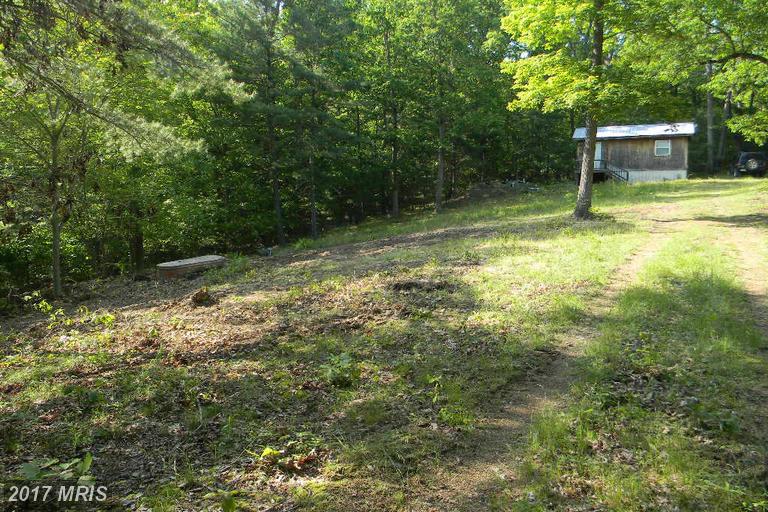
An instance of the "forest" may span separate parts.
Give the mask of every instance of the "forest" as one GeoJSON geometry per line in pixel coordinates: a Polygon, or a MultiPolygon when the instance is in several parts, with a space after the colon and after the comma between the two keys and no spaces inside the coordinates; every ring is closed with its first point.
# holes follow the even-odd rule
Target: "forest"
{"type": "Polygon", "coordinates": [[[0,510],[335,512],[768,511],[768,10],[761,0],[0,0],[0,510]]]}
{"type": "Polygon", "coordinates": [[[59,296],[76,281],[121,274],[138,275],[158,261],[213,252],[251,254],[275,245],[301,244],[334,227],[355,225],[367,219],[424,209],[440,210],[478,183],[519,180],[541,183],[572,180],[576,166],[572,129],[586,125],[696,120],[700,128],[691,151],[691,168],[697,176],[722,172],[740,148],[765,142],[768,135],[768,13],[758,0],[616,0],[531,2],[520,0],[189,0],[155,2],[139,0],[7,0],[0,9],[0,309],[12,308],[23,293],[37,288],[59,296]]]}

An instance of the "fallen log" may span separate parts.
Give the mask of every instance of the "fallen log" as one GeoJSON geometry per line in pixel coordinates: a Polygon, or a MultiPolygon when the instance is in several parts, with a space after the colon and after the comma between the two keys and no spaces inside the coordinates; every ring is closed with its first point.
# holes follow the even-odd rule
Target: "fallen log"
{"type": "Polygon", "coordinates": [[[207,255],[203,256],[161,263],[157,265],[158,273],[159,277],[165,279],[175,278],[209,269],[223,266],[227,261],[226,257],[215,255],[207,255]]]}

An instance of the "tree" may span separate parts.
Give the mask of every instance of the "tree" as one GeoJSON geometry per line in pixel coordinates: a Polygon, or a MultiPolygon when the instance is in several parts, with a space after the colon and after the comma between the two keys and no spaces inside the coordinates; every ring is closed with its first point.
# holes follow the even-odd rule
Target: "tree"
{"type": "MultiPolygon", "coordinates": [[[[708,89],[706,92],[706,133],[707,155],[707,171],[713,172],[715,167],[715,144],[714,140],[715,134],[714,115],[715,101],[712,91],[708,89]]],[[[706,62],[706,76],[708,84],[711,82],[713,71],[713,65],[711,61],[706,62]]]]}
{"type": "Polygon", "coordinates": [[[40,85],[99,117],[99,111],[86,101],[49,66],[50,58],[58,55],[56,45],[52,45],[52,35],[65,35],[69,44],[82,43],[97,48],[123,65],[127,64],[129,54],[136,51],[150,55],[166,68],[192,68],[203,63],[195,54],[162,24],[150,15],[143,3],[130,0],[123,2],[98,2],[91,0],[38,0],[31,2],[3,2],[0,12],[0,57],[10,67],[38,81],[40,85]]]}
{"type": "Polygon", "coordinates": [[[586,132],[578,193],[574,215],[578,220],[590,216],[596,135],[598,123],[610,117],[624,103],[638,93],[633,89],[631,78],[624,71],[620,55],[626,36],[627,14],[622,3],[615,0],[555,0],[544,2],[532,2],[528,0],[515,0],[510,3],[510,12],[501,22],[514,41],[515,53],[504,65],[505,71],[513,76],[513,86],[516,96],[509,106],[514,109],[537,109],[547,112],[569,110],[582,113],[585,120],[586,132]]]}
{"type": "Polygon", "coordinates": [[[296,131],[304,147],[303,162],[299,165],[305,168],[310,216],[310,234],[313,239],[319,237],[320,198],[323,194],[326,170],[333,163],[338,163],[341,156],[335,149],[338,141],[351,138],[344,124],[332,112],[333,108],[345,108],[345,79],[351,66],[349,55],[348,37],[354,27],[351,21],[351,13],[344,2],[337,0],[300,0],[291,5],[286,29],[293,37],[292,51],[293,75],[299,103],[294,109],[304,114],[297,117],[296,131]]]}
{"type": "MultiPolygon", "coordinates": [[[[642,25],[638,27],[637,43],[645,48],[646,53],[655,53],[657,72],[667,74],[670,80],[680,83],[695,77],[706,66],[710,75],[704,90],[728,104],[724,117],[729,128],[760,145],[768,140],[768,84],[764,78],[768,69],[768,13],[763,2],[752,0],[741,2],[724,2],[720,0],[653,0],[638,4],[642,25]]],[[[714,134],[708,125],[709,146],[714,150],[714,134]]]]}
{"type": "MultiPolygon", "coordinates": [[[[46,199],[48,212],[47,219],[51,236],[51,269],[54,295],[59,296],[63,293],[61,261],[61,240],[63,227],[70,219],[93,154],[93,148],[91,142],[92,120],[85,115],[79,105],[68,98],[45,89],[36,89],[28,80],[6,78],[5,85],[0,91],[4,114],[0,121],[0,128],[6,137],[11,137],[20,144],[13,150],[10,160],[25,164],[19,168],[25,171],[27,180],[40,183],[39,190],[46,199]]],[[[72,70],[60,69],[47,71],[63,82],[73,83],[72,70]]],[[[84,96],[83,91],[77,91],[80,96],[84,96]]]]}
{"type": "MultiPolygon", "coordinates": [[[[116,48],[103,42],[98,43],[91,32],[99,21],[93,21],[79,31],[72,31],[72,23],[86,23],[87,12],[54,3],[47,12],[41,2],[19,19],[19,32],[4,35],[8,45],[0,51],[1,99],[5,108],[0,119],[0,128],[6,136],[21,143],[7,151],[6,159],[24,163],[21,179],[45,197],[50,238],[50,256],[53,294],[59,296],[63,294],[62,232],[85,195],[84,186],[88,175],[109,147],[130,159],[141,153],[160,155],[177,151],[180,147],[172,133],[160,124],[130,111],[123,97],[128,89],[139,83],[160,92],[159,80],[136,80],[139,76],[127,76],[130,69],[143,66],[142,72],[147,74],[149,67],[144,50],[135,53],[125,46],[116,54],[116,48]],[[33,48],[40,52],[23,58],[33,48]]],[[[141,104],[147,104],[146,88],[141,96],[141,104]]]]}
{"type": "MultiPolygon", "coordinates": [[[[325,227],[360,221],[375,212],[396,216],[403,209],[434,202],[436,210],[476,182],[517,177],[549,179],[564,175],[571,150],[563,114],[508,110],[506,105],[515,99],[499,67],[499,61],[524,57],[521,46],[500,29],[502,0],[372,0],[364,3],[341,0],[193,0],[176,2],[43,0],[8,4],[0,14],[3,101],[31,102],[23,108],[0,113],[0,124],[5,124],[5,158],[17,165],[12,178],[3,170],[0,192],[4,217],[24,220],[3,222],[0,262],[6,269],[20,268],[25,255],[7,248],[42,244],[42,217],[47,226],[59,225],[64,254],[61,274],[73,275],[74,252],[90,256],[82,267],[96,274],[132,269],[138,273],[146,262],[212,251],[251,251],[263,244],[284,243],[291,237],[318,236],[325,227]],[[86,154],[84,175],[27,154],[15,138],[46,142],[28,111],[46,115],[45,96],[72,110],[63,133],[63,154],[86,154]],[[21,194],[15,183],[41,183],[40,173],[54,170],[79,177],[59,190],[71,210],[51,224],[48,188],[21,194]],[[82,144],[71,143],[86,126],[82,144]]],[[[587,63],[586,42],[577,38],[573,50],[587,63]]],[[[45,280],[24,278],[20,281],[37,286],[45,280]]]]}
{"type": "Polygon", "coordinates": [[[286,6],[284,1],[251,0],[247,2],[228,2],[222,4],[219,54],[232,69],[235,79],[244,85],[246,90],[254,95],[241,108],[242,121],[251,128],[260,143],[260,148],[253,147],[253,163],[259,166],[269,177],[276,237],[279,244],[286,243],[286,234],[283,198],[283,188],[285,179],[286,147],[285,141],[286,131],[296,114],[285,102],[290,74],[290,50],[286,28],[286,6]]]}

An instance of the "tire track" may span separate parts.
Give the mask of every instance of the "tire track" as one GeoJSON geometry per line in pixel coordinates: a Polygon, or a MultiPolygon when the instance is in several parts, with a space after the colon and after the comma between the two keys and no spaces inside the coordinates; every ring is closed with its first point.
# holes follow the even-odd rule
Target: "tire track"
{"type": "Polygon", "coordinates": [[[652,225],[649,240],[637,250],[629,254],[624,263],[614,270],[612,279],[599,295],[590,298],[590,308],[582,323],[557,336],[558,351],[553,354],[549,364],[521,382],[518,388],[505,393],[501,410],[482,419],[474,436],[468,441],[469,447],[451,455],[454,459],[442,462],[427,482],[415,482],[411,489],[408,511],[473,511],[487,509],[495,489],[502,483],[514,492],[523,493],[515,483],[518,479],[521,456],[533,418],[548,408],[564,406],[567,392],[575,380],[577,364],[591,340],[599,336],[599,324],[610,312],[619,296],[633,283],[642,269],[659,251],[679,228],[676,221],[663,222],[673,217],[678,209],[667,206],[659,211],[663,218],[652,225]]]}

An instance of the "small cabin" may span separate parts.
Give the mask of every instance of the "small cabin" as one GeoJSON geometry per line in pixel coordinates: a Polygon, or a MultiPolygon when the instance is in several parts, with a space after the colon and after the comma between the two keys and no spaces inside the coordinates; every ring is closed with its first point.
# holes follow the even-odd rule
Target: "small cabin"
{"type": "MultiPolygon", "coordinates": [[[[696,126],[693,122],[614,126],[598,127],[595,157],[595,180],[615,179],[631,183],[686,179],[688,175],[688,150],[690,137],[695,134],[696,126]]],[[[577,153],[578,166],[576,171],[579,175],[586,132],[586,128],[576,128],[572,138],[578,142],[577,153]]]]}

